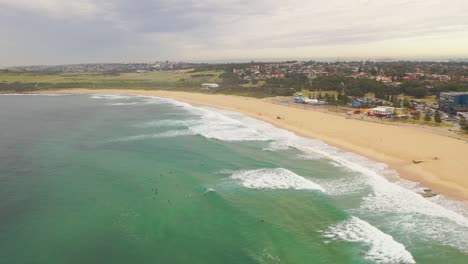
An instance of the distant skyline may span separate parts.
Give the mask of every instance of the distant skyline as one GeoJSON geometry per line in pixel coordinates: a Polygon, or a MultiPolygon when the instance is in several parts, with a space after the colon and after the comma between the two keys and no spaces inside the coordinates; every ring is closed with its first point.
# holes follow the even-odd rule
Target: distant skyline
{"type": "Polygon", "coordinates": [[[73,1],[57,0],[0,0],[0,67],[19,65],[40,65],[106,62],[125,62],[162,60],[208,62],[220,61],[261,60],[301,58],[308,59],[333,58],[394,58],[423,59],[427,58],[442,59],[468,57],[468,0],[338,0],[320,1],[310,0],[268,1],[226,0],[222,1],[208,0],[142,0],[138,1],[122,0],[77,0],[73,1]]]}

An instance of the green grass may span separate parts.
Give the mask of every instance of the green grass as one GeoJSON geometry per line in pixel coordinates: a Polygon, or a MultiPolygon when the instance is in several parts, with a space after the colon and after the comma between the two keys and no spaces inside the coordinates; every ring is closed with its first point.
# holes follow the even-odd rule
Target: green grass
{"type": "Polygon", "coordinates": [[[449,123],[443,121],[442,123],[436,123],[433,118],[430,122],[424,121],[423,116],[418,120],[416,120],[410,117],[411,118],[404,119],[406,118],[394,119],[385,119],[390,122],[401,123],[413,124],[420,125],[425,125],[437,127],[453,127],[453,125],[449,123]]]}
{"type": "Polygon", "coordinates": [[[118,75],[110,75],[98,73],[76,73],[48,74],[27,73],[7,72],[0,72],[0,82],[7,83],[24,83],[37,84],[38,88],[65,88],[69,85],[70,87],[103,88],[125,87],[129,88],[140,87],[165,86],[187,86],[191,87],[200,86],[201,83],[208,82],[216,82],[218,83],[222,81],[219,76],[224,72],[220,71],[205,71],[203,72],[191,72],[187,73],[175,72],[158,72],[136,73],[125,73],[118,75]]]}
{"type": "Polygon", "coordinates": [[[246,84],[242,84],[241,86],[247,88],[257,88],[262,86],[267,82],[263,81],[259,81],[255,84],[251,82],[250,82],[246,84]]]}
{"type": "Polygon", "coordinates": [[[75,88],[98,89],[130,89],[153,90],[160,89],[178,91],[185,91],[207,93],[218,93],[261,98],[273,96],[264,91],[248,88],[257,88],[265,83],[260,82],[250,87],[224,87],[220,89],[206,91],[202,89],[201,84],[207,82],[222,83],[223,79],[219,76],[225,71],[207,71],[185,72],[168,71],[160,72],[130,73],[123,73],[119,75],[114,75],[99,73],[68,73],[50,74],[32,73],[10,72],[0,71],[0,83],[14,84],[10,88],[16,92],[62,89],[75,88]]]}
{"type": "Polygon", "coordinates": [[[437,99],[436,96],[427,96],[423,98],[416,98],[412,96],[406,96],[400,95],[398,98],[403,100],[405,98],[409,100],[416,100],[425,102],[431,104],[437,103],[437,99]]]}
{"type": "MultiPolygon", "coordinates": [[[[437,99],[436,96],[427,96],[423,98],[415,98],[414,96],[400,95],[397,97],[402,100],[406,99],[405,98],[409,100],[416,100],[425,102],[431,104],[437,103],[437,99]]],[[[365,94],[365,97],[370,98],[374,98],[375,96],[375,94],[373,93],[369,93],[365,94]]]]}

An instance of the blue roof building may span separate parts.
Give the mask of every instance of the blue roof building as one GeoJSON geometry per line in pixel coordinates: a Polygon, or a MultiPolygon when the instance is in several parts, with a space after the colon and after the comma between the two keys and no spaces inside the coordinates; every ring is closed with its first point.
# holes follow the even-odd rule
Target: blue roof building
{"type": "Polygon", "coordinates": [[[438,104],[440,110],[451,114],[455,114],[460,111],[468,111],[468,92],[442,92],[440,95],[438,104]]]}
{"type": "Polygon", "coordinates": [[[352,107],[356,107],[357,108],[362,106],[362,103],[355,101],[353,103],[352,101],[352,105],[351,103],[352,107]]]}

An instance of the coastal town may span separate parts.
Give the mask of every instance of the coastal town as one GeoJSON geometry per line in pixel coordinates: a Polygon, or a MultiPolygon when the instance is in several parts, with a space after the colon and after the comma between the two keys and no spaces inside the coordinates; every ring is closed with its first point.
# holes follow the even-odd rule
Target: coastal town
{"type": "Polygon", "coordinates": [[[307,105],[340,113],[351,118],[373,117],[414,124],[440,126],[445,125],[459,127],[463,130],[467,130],[468,106],[468,62],[463,60],[449,61],[370,61],[298,61],[231,63],[217,64],[162,61],[139,63],[84,64],[47,66],[32,66],[12,67],[1,70],[5,75],[18,74],[44,76],[64,76],[73,81],[53,84],[37,81],[28,83],[24,82],[8,82],[6,78],[0,81],[0,90],[13,90],[24,91],[47,88],[88,87],[106,88],[135,86],[149,89],[180,89],[210,93],[233,94],[261,97],[285,96],[291,99],[282,99],[276,101],[307,105]],[[95,77],[78,82],[77,77],[91,74],[95,77]],[[97,77],[101,76],[105,82],[97,81],[97,77]],[[152,81],[157,74],[157,81],[152,81]]]}
{"type": "Polygon", "coordinates": [[[459,81],[463,82],[468,81],[468,62],[461,61],[439,62],[415,62],[405,61],[383,62],[370,61],[332,62],[304,61],[290,61],[282,63],[257,63],[253,62],[243,67],[234,68],[233,72],[243,79],[248,81],[257,80],[257,81],[274,78],[284,78],[289,74],[303,74],[310,78],[314,78],[322,76],[343,76],[353,78],[364,78],[376,80],[385,83],[393,85],[400,85],[402,81],[411,81],[424,80],[430,83],[440,81],[440,82],[459,81]]]}

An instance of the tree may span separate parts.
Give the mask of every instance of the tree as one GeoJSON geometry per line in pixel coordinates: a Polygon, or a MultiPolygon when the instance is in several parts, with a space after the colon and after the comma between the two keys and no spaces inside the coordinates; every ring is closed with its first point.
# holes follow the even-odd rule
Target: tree
{"type": "Polygon", "coordinates": [[[415,120],[420,120],[421,114],[419,112],[415,112],[417,113],[414,113],[413,118],[415,120]]]}
{"type": "Polygon", "coordinates": [[[342,95],[341,100],[342,104],[345,105],[349,103],[350,102],[350,98],[348,96],[344,95],[342,95]]]}
{"type": "Polygon", "coordinates": [[[337,100],[341,101],[342,100],[342,96],[343,96],[341,92],[339,92],[337,96],[337,100]]]}
{"type": "Polygon", "coordinates": [[[405,97],[403,101],[403,107],[407,108],[411,108],[411,105],[409,100],[405,97]]]}
{"type": "Polygon", "coordinates": [[[334,95],[331,96],[327,98],[327,103],[330,105],[338,105],[338,103],[339,103],[334,95]]]}
{"type": "Polygon", "coordinates": [[[439,111],[440,110],[436,110],[434,117],[434,119],[436,123],[440,123],[442,122],[441,115],[439,111]]]}
{"type": "Polygon", "coordinates": [[[413,96],[417,98],[423,98],[425,97],[427,93],[426,88],[422,87],[416,87],[414,88],[409,88],[406,90],[407,94],[413,96]]]}
{"type": "Polygon", "coordinates": [[[460,125],[460,127],[463,131],[468,132],[468,122],[465,117],[462,116],[459,123],[460,125]]]}
{"type": "Polygon", "coordinates": [[[424,119],[424,121],[429,122],[433,119],[432,118],[429,113],[428,110],[425,114],[424,119]]]}

